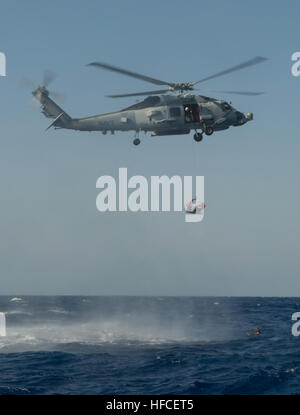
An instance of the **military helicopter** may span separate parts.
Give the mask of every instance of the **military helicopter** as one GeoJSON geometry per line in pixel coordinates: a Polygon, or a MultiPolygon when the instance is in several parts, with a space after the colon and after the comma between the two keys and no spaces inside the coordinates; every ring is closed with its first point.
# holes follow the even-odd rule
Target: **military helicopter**
{"type": "MultiPolygon", "coordinates": [[[[194,95],[188,92],[196,90],[194,86],[201,83],[263,62],[268,59],[258,56],[195,82],[179,83],[168,82],[146,76],[104,63],[98,62],[89,63],[88,66],[104,69],[139,79],[153,84],[168,87],[159,90],[113,95],[107,96],[113,98],[148,96],[142,101],[134,104],[119,111],[79,118],[72,118],[48,96],[52,94],[47,88],[54,78],[52,73],[47,72],[44,79],[43,85],[35,88],[32,93],[41,105],[41,111],[46,117],[54,119],[46,130],[52,127],[56,129],[70,129],[82,131],[100,131],[104,134],[110,131],[113,135],[115,131],[135,131],[133,145],[140,145],[140,131],[151,132],[151,136],[160,136],[189,134],[191,130],[195,131],[194,140],[200,142],[203,138],[203,133],[210,137],[214,132],[227,129],[231,126],[240,126],[252,120],[254,115],[250,112],[246,115],[235,109],[226,101],[200,95],[194,95]]],[[[259,95],[264,92],[221,91],[209,90],[213,92],[217,92],[225,94],[235,94],[251,96],[259,95]]]]}

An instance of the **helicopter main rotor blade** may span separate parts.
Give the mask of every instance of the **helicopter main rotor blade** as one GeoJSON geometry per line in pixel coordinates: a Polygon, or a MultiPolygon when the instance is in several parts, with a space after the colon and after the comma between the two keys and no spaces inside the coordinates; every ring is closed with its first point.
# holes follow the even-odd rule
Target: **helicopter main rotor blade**
{"type": "Polygon", "coordinates": [[[46,87],[50,85],[56,78],[57,76],[57,74],[51,71],[47,70],[44,72],[43,85],[46,87]]]}
{"type": "Polygon", "coordinates": [[[232,94],[240,95],[253,96],[261,95],[265,93],[266,92],[261,92],[243,91],[234,91],[216,90],[200,89],[196,89],[194,90],[207,92],[211,93],[211,92],[215,93],[232,94]]]}
{"type": "Polygon", "coordinates": [[[259,56],[258,56],[247,61],[246,61],[225,70],[217,73],[208,77],[202,79],[192,84],[194,85],[218,77],[246,68],[263,62],[267,60],[267,58],[259,56]]]}
{"type": "Polygon", "coordinates": [[[122,94],[114,95],[110,95],[106,97],[113,98],[132,97],[137,96],[150,95],[154,95],[161,94],[171,91],[168,89],[163,89],[165,90],[148,91],[137,93],[122,94]]]}
{"type": "Polygon", "coordinates": [[[154,78],[143,75],[133,72],[117,67],[110,65],[98,62],[93,62],[86,65],[88,66],[92,66],[119,73],[142,80],[158,85],[166,85],[173,86],[174,84],[156,79],[154,78]]]}
{"type": "Polygon", "coordinates": [[[36,88],[36,84],[35,86],[34,82],[29,79],[24,77],[24,78],[21,79],[20,83],[20,87],[25,88],[27,88],[33,90],[36,88]]]}

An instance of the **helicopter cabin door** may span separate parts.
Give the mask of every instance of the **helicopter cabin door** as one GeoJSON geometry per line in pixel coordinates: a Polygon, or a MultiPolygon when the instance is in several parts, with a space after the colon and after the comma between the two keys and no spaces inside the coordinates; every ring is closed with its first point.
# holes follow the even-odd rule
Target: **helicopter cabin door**
{"type": "Polygon", "coordinates": [[[185,106],[184,104],[185,123],[200,123],[199,105],[197,104],[186,104],[185,106]]]}

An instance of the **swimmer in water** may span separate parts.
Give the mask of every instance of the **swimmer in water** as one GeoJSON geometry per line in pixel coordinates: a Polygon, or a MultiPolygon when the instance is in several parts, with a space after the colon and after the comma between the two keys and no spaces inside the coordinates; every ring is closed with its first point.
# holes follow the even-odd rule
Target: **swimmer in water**
{"type": "Polygon", "coordinates": [[[256,329],[255,334],[258,335],[262,334],[261,333],[261,329],[257,328],[256,329]]]}
{"type": "Polygon", "coordinates": [[[252,336],[253,334],[253,329],[250,329],[248,333],[248,336],[252,336]]]}

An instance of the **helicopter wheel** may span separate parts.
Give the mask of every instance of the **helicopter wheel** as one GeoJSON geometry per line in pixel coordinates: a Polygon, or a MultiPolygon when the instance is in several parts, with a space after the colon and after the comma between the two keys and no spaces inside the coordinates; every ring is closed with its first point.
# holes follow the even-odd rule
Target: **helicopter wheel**
{"type": "Polygon", "coordinates": [[[213,134],[214,131],[212,127],[206,127],[205,132],[205,134],[209,136],[213,134]]]}
{"type": "Polygon", "coordinates": [[[135,138],[133,142],[133,143],[135,146],[139,145],[141,141],[139,140],[141,139],[135,138]]]}
{"type": "Polygon", "coordinates": [[[200,142],[203,138],[203,134],[201,133],[195,133],[194,135],[194,139],[196,142],[200,142]]]}

